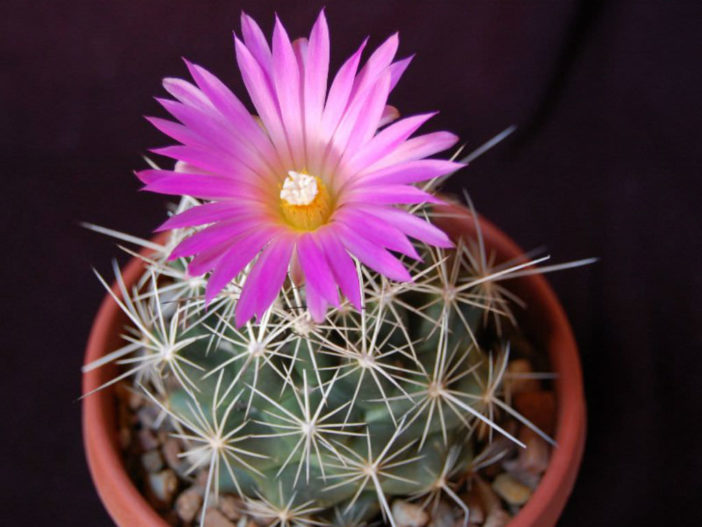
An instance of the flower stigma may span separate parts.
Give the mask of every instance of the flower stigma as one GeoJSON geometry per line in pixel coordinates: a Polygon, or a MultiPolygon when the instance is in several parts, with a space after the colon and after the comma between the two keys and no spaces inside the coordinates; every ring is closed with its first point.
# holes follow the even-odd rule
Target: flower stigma
{"type": "Polygon", "coordinates": [[[289,224],[297,230],[310,231],[315,229],[326,222],[331,212],[331,202],[329,194],[323,182],[317,177],[312,176],[304,172],[297,172],[290,169],[280,191],[280,200],[282,215],[289,224]]]}

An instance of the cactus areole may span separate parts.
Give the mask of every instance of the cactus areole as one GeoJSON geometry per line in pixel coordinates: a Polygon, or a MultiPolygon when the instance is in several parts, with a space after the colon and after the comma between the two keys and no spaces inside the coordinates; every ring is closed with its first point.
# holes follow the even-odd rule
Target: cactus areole
{"type": "Polygon", "coordinates": [[[114,386],[125,381],[160,415],[155,426],[181,444],[182,478],[203,474],[201,511],[193,521],[206,526],[207,509],[225,493],[239,496],[253,520],[281,527],[315,525],[360,526],[379,521],[401,527],[391,505],[398,498],[428,507],[439,499],[452,500],[468,525],[470,511],[455,489],[477,467],[477,437],[500,437],[525,446],[500,417],[510,417],[556,447],[538,489],[509,525],[553,526],[574,483],[583,448],[585,417],[580,368],[570,328],[559,304],[535,265],[545,259],[529,260],[507,237],[463,207],[443,204],[434,194],[440,179],[464,164],[427,157],[454,145],[456,137],[444,131],[409,138],[432,114],[399,119],[386,100],[410,61],[394,60],[398,36],[389,37],[358,70],[363,46],[329,77],[329,32],[322,12],[307,38],[291,41],[277,19],[270,47],[254,20],[242,15],[242,38],[235,41],[237,61],[257,115],[253,115],[217,78],[199,66],[187,63],[195,84],[168,78],[163,85],[175,99],[160,102],[180,123],[153,118],[151,122],[180,144],[156,151],[177,161],[174,170],[150,169],[137,173],[147,190],[181,196],[170,217],[152,242],[109,231],[142,247],[123,272],[116,268],[113,287],[98,275],[110,293],[100,309],[89,340],[84,371],[83,425],[88,461],[101,498],[119,526],[167,525],[143,498],[125,471],[116,426],[114,386]],[[557,376],[553,383],[558,401],[555,432],[543,430],[512,408],[504,384],[513,335],[527,335],[546,353],[557,376]]]}

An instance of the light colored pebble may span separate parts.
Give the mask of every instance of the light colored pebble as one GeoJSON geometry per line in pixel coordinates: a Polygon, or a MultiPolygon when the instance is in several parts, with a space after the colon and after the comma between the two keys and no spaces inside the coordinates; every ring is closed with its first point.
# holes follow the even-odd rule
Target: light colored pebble
{"type": "Polygon", "coordinates": [[[429,520],[429,515],[420,506],[400,500],[393,501],[392,508],[391,508],[394,519],[399,527],[424,527],[429,520]]]}
{"type": "Polygon", "coordinates": [[[209,477],[208,470],[204,469],[198,472],[195,478],[195,485],[200,488],[204,490],[207,486],[209,477]]]}
{"type": "Polygon", "coordinates": [[[136,416],[138,420],[144,428],[157,429],[156,425],[160,412],[159,408],[152,405],[144,406],[137,411],[136,416]]]}
{"type": "Polygon", "coordinates": [[[176,500],[175,507],[178,516],[183,522],[188,523],[192,522],[195,518],[202,504],[203,498],[199,490],[191,487],[180,494],[176,500]]]}
{"type": "Polygon", "coordinates": [[[432,512],[431,522],[429,523],[429,527],[453,527],[455,520],[453,512],[451,507],[443,501],[441,501],[436,508],[436,510],[432,512]]]}
{"type": "Polygon", "coordinates": [[[162,452],[167,465],[173,470],[180,471],[183,461],[179,455],[182,451],[180,443],[176,438],[170,437],[163,443],[162,452]]]}
{"type": "Polygon", "coordinates": [[[141,428],[137,434],[137,438],[139,445],[143,451],[153,450],[159,446],[158,440],[151,430],[147,428],[141,428]]]}
{"type": "Polygon", "coordinates": [[[520,430],[519,439],[526,444],[526,449],[521,449],[519,456],[520,465],[523,469],[536,474],[542,474],[546,469],[550,461],[550,447],[547,442],[531,429],[527,427],[524,427],[520,430]]]}
{"type": "Polygon", "coordinates": [[[497,510],[501,510],[502,506],[499,498],[492,489],[488,483],[478,476],[474,480],[475,489],[479,496],[485,513],[489,514],[497,510]]]}
{"type": "Polygon", "coordinates": [[[178,478],[172,470],[167,469],[160,472],[148,474],[147,482],[150,497],[161,506],[166,506],[171,504],[178,486],[178,478]]]}
{"type": "Polygon", "coordinates": [[[163,468],[164,464],[162,456],[158,450],[151,450],[141,455],[141,462],[143,467],[147,472],[151,473],[155,473],[159,471],[163,468]]]}
{"type": "Polygon", "coordinates": [[[209,508],[205,514],[204,525],[208,527],[236,527],[236,525],[227,519],[222,513],[222,512],[215,508],[209,508]]]}
{"type": "Polygon", "coordinates": [[[540,389],[540,380],[527,377],[534,372],[533,371],[530,361],[526,359],[516,359],[509,362],[507,372],[505,379],[505,386],[511,395],[520,393],[536,391],[540,389]]]}
{"type": "Polygon", "coordinates": [[[506,511],[502,510],[496,510],[491,513],[487,517],[483,527],[506,527],[509,523],[511,519],[510,515],[506,511]]]}
{"type": "Polygon", "coordinates": [[[131,386],[127,383],[121,382],[116,385],[116,392],[118,397],[122,400],[126,402],[128,407],[133,411],[135,411],[143,405],[145,401],[143,396],[131,386]]]}
{"type": "Polygon", "coordinates": [[[240,520],[242,516],[242,512],[244,508],[243,501],[237,497],[229,495],[222,495],[219,500],[218,505],[219,510],[229,519],[233,521],[240,520]]]}
{"type": "Polygon", "coordinates": [[[481,524],[484,522],[485,518],[484,506],[477,490],[473,487],[469,492],[461,497],[469,510],[469,519],[472,524],[481,524]]]}
{"type": "Polygon", "coordinates": [[[521,483],[509,474],[503,473],[496,477],[492,484],[494,491],[508,503],[512,505],[524,505],[531,495],[531,489],[527,486],[521,483]]]}
{"type": "Polygon", "coordinates": [[[535,490],[540,481],[540,476],[522,468],[519,458],[506,461],[502,464],[504,470],[517,481],[533,490],[535,490]]]}

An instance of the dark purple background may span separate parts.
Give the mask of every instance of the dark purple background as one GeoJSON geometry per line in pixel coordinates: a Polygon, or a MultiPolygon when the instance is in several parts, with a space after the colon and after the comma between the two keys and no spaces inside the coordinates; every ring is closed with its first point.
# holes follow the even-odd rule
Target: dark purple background
{"type": "MultiPolygon", "coordinates": [[[[573,322],[584,364],[590,422],[584,465],[560,526],[699,525],[692,501],[700,489],[700,403],[702,327],[702,216],[700,212],[700,32],[702,13],[698,1],[444,1],[357,1],[326,1],[336,66],[369,33],[374,44],[396,29],[401,32],[401,54],[419,54],[391,99],[405,113],[441,109],[428,129],[446,128],[457,132],[470,148],[515,122],[521,131],[451,181],[450,189],[468,188],[481,211],[527,248],[546,245],[558,261],[596,255],[603,259],[597,265],[550,278],[573,322]]],[[[145,236],[164,218],[163,197],[136,193],[138,185],[130,171],[145,166],[139,155],[166,142],[141,116],[160,112],[151,96],[161,94],[160,77],[185,75],[180,55],[207,66],[243,94],[234,65],[230,31],[238,26],[238,12],[244,7],[269,29],[276,8],[293,36],[308,31],[322,2],[119,0],[5,1],[0,19],[2,216],[3,247],[2,290],[3,361],[0,370],[3,414],[0,491],[0,524],[95,526],[111,524],[92,486],[83,457],[78,402],[83,346],[103,291],[89,269],[92,264],[106,273],[117,250],[108,240],[77,227],[82,219],[145,236]]]]}

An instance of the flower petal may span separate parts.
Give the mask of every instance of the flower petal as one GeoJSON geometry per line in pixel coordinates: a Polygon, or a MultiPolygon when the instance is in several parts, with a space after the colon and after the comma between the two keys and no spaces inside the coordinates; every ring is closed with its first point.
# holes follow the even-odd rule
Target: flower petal
{"type": "Polygon", "coordinates": [[[298,240],[296,248],[299,261],[305,276],[305,282],[306,286],[311,285],[329,303],[336,306],[339,305],[336,283],[335,279],[324,255],[319,248],[312,233],[305,233],[298,240]]]}
{"type": "Polygon", "coordinates": [[[393,122],[399,118],[400,114],[399,110],[395,107],[391,105],[386,105],[381,116],[381,118],[378,124],[379,128],[384,126],[392,122],[393,122]]]}
{"type": "Polygon", "coordinates": [[[377,128],[384,107],[387,99],[389,87],[389,73],[385,72],[379,81],[366,92],[354,98],[346,111],[333,136],[331,146],[327,154],[326,164],[327,170],[338,172],[336,180],[337,185],[341,185],[350,174],[335,169],[345,154],[349,152],[353,153],[365,142],[370,138],[377,128]]]}
{"type": "Polygon", "coordinates": [[[424,159],[390,166],[371,173],[362,174],[352,180],[352,186],[381,185],[402,185],[421,182],[449,174],[466,166],[462,163],[439,159],[424,159]]]}
{"type": "Polygon", "coordinates": [[[322,9],[310,33],[304,72],[304,102],[306,130],[308,137],[316,135],[322,116],[326,95],[329,64],[330,45],[329,40],[329,31],[324,11],[322,9]]]}
{"type": "Polygon", "coordinates": [[[405,118],[387,127],[372,138],[365,147],[350,158],[348,162],[344,162],[345,169],[352,174],[363,170],[389,154],[395,149],[429,119],[434,116],[436,112],[421,114],[405,118]]]}
{"type": "Polygon", "coordinates": [[[305,288],[305,292],[307,308],[315,322],[320,323],[324,321],[328,304],[324,297],[318,292],[312,284],[307,284],[305,288]]]}
{"type": "Polygon", "coordinates": [[[154,153],[184,162],[199,171],[199,170],[228,179],[240,180],[249,184],[257,180],[269,184],[276,184],[268,170],[263,167],[258,167],[254,170],[230,154],[223,152],[214,153],[205,148],[186,145],[174,145],[150,150],[154,153]]]}
{"type": "Polygon", "coordinates": [[[252,214],[247,217],[239,217],[225,222],[221,222],[198,231],[183,240],[174,248],[169,257],[170,260],[193,255],[228,243],[243,233],[253,229],[262,229],[262,222],[261,217],[252,214]]]}
{"type": "Polygon", "coordinates": [[[287,33],[279,18],[276,16],[273,34],[272,52],[273,60],[273,82],[283,125],[291,152],[294,166],[305,167],[305,157],[303,137],[303,121],[301,103],[301,74],[298,61],[287,33]]]}
{"type": "Polygon", "coordinates": [[[214,108],[210,100],[196,87],[190,83],[182,79],[176,78],[165,78],[162,82],[164,89],[170,94],[182,103],[191,106],[198,108],[204,111],[212,111],[214,108]]]}
{"type": "Polygon", "coordinates": [[[380,248],[384,248],[401,253],[416,260],[422,260],[416,250],[403,233],[395,227],[385,222],[379,221],[375,216],[369,216],[366,212],[369,208],[349,208],[337,213],[334,218],[335,222],[341,222],[351,229],[357,232],[362,233],[367,240],[380,248]]]}
{"type": "Polygon", "coordinates": [[[321,154],[326,147],[321,131],[322,119],[327,91],[327,85],[329,69],[329,32],[325,15],[322,9],[310,35],[304,69],[304,79],[303,88],[306,158],[310,170],[317,171],[321,170],[321,154]]]}
{"type": "Polygon", "coordinates": [[[199,205],[172,216],[155,230],[158,232],[174,229],[197,226],[215,222],[235,216],[242,209],[236,202],[226,201],[221,202],[215,202],[199,205]]]}
{"type": "Polygon", "coordinates": [[[392,63],[389,67],[391,75],[391,80],[390,91],[392,91],[395,87],[413,59],[414,55],[410,56],[392,63]]]}
{"type": "MultiPolygon", "coordinates": [[[[378,81],[370,92],[367,98],[359,98],[359,106],[362,109],[354,120],[348,142],[345,146],[346,154],[350,156],[369,141],[377,131],[387,100],[389,94],[390,78],[389,72],[384,72],[378,81]]],[[[343,120],[340,126],[343,127],[343,120]]]]}
{"type": "Polygon", "coordinates": [[[367,169],[368,171],[381,169],[391,165],[422,159],[448,149],[454,145],[458,141],[458,137],[450,132],[440,131],[411,138],[401,144],[393,151],[367,169]]]}
{"type": "Polygon", "coordinates": [[[378,184],[355,188],[344,193],[339,200],[339,205],[355,203],[362,204],[382,205],[403,204],[434,203],[437,204],[443,203],[441,199],[429,193],[412,186],[396,184],[382,185],[378,184]]]}
{"type": "Polygon", "coordinates": [[[341,66],[336,75],[329,90],[323,114],[321,129],[324,141],[328,141],[332,137],[348,103],[353,86],[356,73],[362,53],[367,43],[367,38],[352,56],[341,66]]]}
{"type": "Polygon", "coordinates": [[[236,198],[240,200],[257,201],[264,201],[261,190],[258,186],[227,178],[204,174],[191,174],[158,170],[145,170],[138,172],[138,178],[148,182],[142,190],[171,195],[187,195],[203,199],[236,198]]]}
{"type": "Polygon", "coordinates": [[[319,229],[317,232],[317,240],[326,257],[335,279],[344,295],[359,311],[362,307],[361,296],[361,290],[356,268],[346,249],[334,232],[333,225],[319,229]]]}
{"type": "Polygon", "coordinates": [[[289,235],[281,234],[270,243],[262,252],[247,277],[235,309],[235,318],[238,328],[250,319],[253,315],[257,315],[259,319],[275,300],[284,282],[294,246],[294,237],[289,235]]]}
{"type": "Polygon", "coordinates": [[[181,124],[161,118],[146,116],[146,120],[163,133],[181,143],[189,145],[207,146],[207,142],[198,134],[181,124]]]}
{"type": "Polygon", "coordinates": [[[424,220],[417,216],[401,209],[381,207],[371,207],[362,209],[364,213],[372,215],[382,221],[394,226],[405,234],[423,242],[437,247],[450,248],[454,245],[445,232],[429,222],[424,220]]]}
{"type": "Polygon", "coordinates": [[[222,255],[208,280],[205,298],[207,304],[234,278],[250,263],[261,250],[270,240],[270,232],[258,230],[252,230],[234,240],[230,249],[222,255]]]}
{"type": "Polygon", "coordinates": [[[399,37],[397,32],[383,42],[371,55],[364,66],[359,73],[355,80],[351,95],[351,100],[359,96],[363,96],[362,94],[378,81],[379,77],[388,69],[397,51],[399,43],[399,37]]]}
{"type": "Polygon", "coordinates": [[[156,98],[157,102],[163,106],[171,115],[177,119],[188,128],[200,136],[205,142],[223,150],[236,152],[241,148],[239,143],[232,140],[231,132],[226,124],[218,113],[212,109],[206,111],[201,108],[190,106],[168,99],[156,98]]]}
{"type": "Polygon", "coordinates": [[[240,100],[215,76],[205,69],[195,64],[185,61],[191,75],[200,88],[207,96],[215,107],[231,122],[233,134],[245,144],[250,145],[259,154],[259,158],[275,171],[282,170],[277,153],[263,130],[257,123],[240,100]]]}
{"type": "Polygon", "coordinates": [[[272,56],[270,48],[263,32],[255,20],[242,11],[241,18],[241,23],[242,37],[246,46],[250,51],[252,55],[259,64],[265,75],[270,79],[270,73],[272,69],[272,56]]]}
{"type": "Polygon", "coordinates": [[[292,159],[287,139],[283,125],[277,101],[270,85],[270,81],[266,78],[260,65],[254,58],[249,50],[239,39],[235,37],[235,44],[237,60],[243,79],[250,97],[276,148],[280,155],[284,165],[292,166],[292,159]]]}
{"type": "Polygon", "coordinates": [[[343,224],[334,225],[341,241],[349,252],[357,258],[365,265],[385,276],[391,279],[399,281],[411,281],[412,279],[408,271],[398,259],[385,250],[377,246],[364,238],[363,234],[357,232],[343,224]]]}

